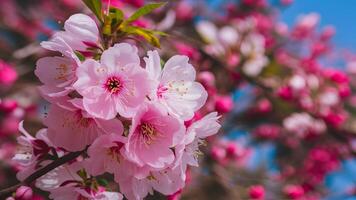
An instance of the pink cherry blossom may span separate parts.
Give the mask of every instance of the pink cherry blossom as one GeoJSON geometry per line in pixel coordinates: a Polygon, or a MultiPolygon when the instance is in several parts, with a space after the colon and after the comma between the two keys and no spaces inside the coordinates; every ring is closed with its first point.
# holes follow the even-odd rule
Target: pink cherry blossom
{"type": "Polygon", "coordinates": [[[85,172],[83,166],[83,162],[75,162],[73,163],[64,165],[57,168],[51,171],[47,174],[36,181],[36,186],[46,191],[50,192],[49,198],[56,200],[80,199],[95,200],[111,200],[116,199],[120,200],[124,197],[120,193],[114,192],[110,192],[101,187],[95,187],[93,188],[91,184],[87,186],[87,182],[90,181],[88,176],[85,172]],[[84,172],[80,176],[80,172],[84,172]]]}
{"type": "Polygon", "coordinates": [[[89,147],[88,152],[89,158],[85,161],[86,168],[90,174],[95,175],[100,175],[106,172],[113,173],[120,178],[122,172],[126,173],[126,168],[124,162],[126,162],[123,157],[121,152],[124,145],[127,139],[122,136],[118,134],[106,134],[108,135],[103,135],[97,138],[91,146],[89,147]]]}
{"type": "Polygon", "coordinates": [[[17,177],[19,180],[23,180],[33,173],[38,165],[37,161],[42,158],[45,157],[50,150],[50,146],[52,145],[47,136],[47,129],[42,129],[37,132],[36,137],[34,137],[25,130],[23,126],[23,121],[19,125],[19,130],[23,135],[18,137],[17,140],[20,145],[16,153],[12,159],[21,166],[18,173],[17,172],[17,177]]]}
{"type": "Polygon", "coordinates": [[[69,19],[65,21],[64,28],[66,30],[55,33],[51,40],[47,42],[42,42],[41,45],[45,48],[55,51],[59,51],[65,55],[63,51],[63,47],[68,46],[74,51],[75,50],[82,52],[85,52],[89,46],[88,44],[92,44],[90,46],[98,44],[99,40],[99,31],[97,25],[93,19],[86,15],[82,14],[73,14],[69,19]]]}
{"type": "Polygon", "coordinates": [[[122,116],[127,117],[132,117],[138,106],[145,100],[146,96],[149,92],[150,84],[147,77],[147,73],[140,67],[140,61],[137,52],[137,48],[127,43],[122,43],[110,48],[102,54],[100,62],[90,59],[86,60],[83,64],[78,67],[77,72],[78,80],[74,83],[74,87],[83,97],[83,104],[86,111],[96,117],[104,119],[113,119],[118,113],[122,116]]]}
{"type": "Polygon", "coordinates": [[[128,141],[125,145],[125,154],[128,159],[140,166],[147,166],[155,168],[163,168],[173,163],[175,157],[173,152],[170,148],[174,146],[183,135],[184,127],[181,121],[169,115],[164,107],[157,103],[145,103],[140,108],[132,119],[132,123],[128,137],[128,141]]]}
{"type": "Polygon", "coordinates": [[[141,176],[133,176],[130,174],[135,172],[133,171],[142,170],[139,168],[134,166],[127,171],[132,173],[124,173],[121,177],[114,179],[120,183],[120,190],[129,200],[133,199],[138,200],[142,199],[149,194],[153,194],[154,190],[166,195],[171,195],[183,188],[185,183],[185,177],[179,169],[178,167],[174,168],[167,168],[162,170],[156,171],[148,171],[148,174],[141,176]]]}
{"type": "Polygon", "coordinates": [[[212,112],[205,116],[201,119],[191,124],[188,128],[184,139],[176,148],[176,153],[177,157],[176,161],[177,165],[181,168],[182,172],[185,173],[187,165],[198,166],[197,153],[201,151],[199,151],[199,146],[204,138],[208,137],[217,133],[221,126],[218,122],[219,117],[216,112],[212,112]]]}
{"type": "Polygon", "coordinates": [[[205,103],[207,99],[207,93],[202,85],[195,81],[196,76],[196,72],[193,66],[188,63],[189,57],[177,55],[169,59],[164,66],[163,70],[161,69],[160,58],[157,51],[148,51],[148,58],[145,58],[146,66],[146,70],[153,81],[154,87],[150,97],[157,100],[168,108],[169,113],[178,116],[184,120],[189,120],[194,116],[194,112],[201,108],[205,103]]]}
{"type": "Polygon", "coordinates": [[[53,97],[62,96],[66,95],[74,89],[70,86],[75,82],[76,78],[75,72],[77,67],[77,63],[72,59],[64,57],[45,57],[38,60],[35,72],[36,75],[44,85],[39,88],[44,96],[53,97]]]}
{"type": "Polygon", "coordinates": [[[121,121],[116,119],[108,120],[103,120],[91,117],[85,112],[75,108],[72,108],[72,110],[67,110],[60,107],[56,105],[52,105],[49,111],[48,116],[44,119],[44,123],[48,128],[48,136],[55,146],[61,147],[69,151],[76,151],[83,150],[86,146],[91,144],[98,136],[111,133],[122,134],[123,128],[121,121]]]}

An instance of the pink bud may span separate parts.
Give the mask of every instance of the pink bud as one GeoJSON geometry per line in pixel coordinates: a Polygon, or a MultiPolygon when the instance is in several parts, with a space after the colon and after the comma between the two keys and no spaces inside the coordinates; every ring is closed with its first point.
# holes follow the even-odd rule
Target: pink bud
{"type": "Polygon", "coordinates": [[[176,13],[177,19],[178,19],[183,21],[192,19],[193,15],[193,10],[192,6],[185,2],[180,2],[176,7],[176,13]]]}
{"type": "Polygon", "coordinates": [[[225,113],[230,112],[233,108],[234,104],[232,98],[229,96],[221,96],[217,97],[217,99],[215,103],[215,109],[220,113],[225,113]]]}
{"type": "Polygon", "coordinates": [[[289,197],[287,198],[293,199],[297,199],[303,196],[304,194],[304,190],[301,186],[297,185],[288,185],[284,187],[283,192],[289,197]]]}
{"type": "Polygon", "coordinates": [[[8,113],[9,113],[16,109],[18,105],[16,101],[14,100],[3,100],[0,104],[0,110],[5,112],[8,113]]]}
{"type": "Polygon", "coordinates": [[[198,74],[198,79],[206,89],[212,87],[214,87],[215,83],[215,77],[213,73],[209,71],[203,71],[198,74]]]}
{"type": "Polygon", "coordinates": [[[228,67],[229,69],[233,69],[239,64],[240,60],[240,59],[239,55],[233,54],[229,56],[227,60],[228,67]]]}
{"type": "Polygon", "coordinates": [[[264,187],[261,185],[253,185],[248,188],[248,192],[251,199],[257,200],[261,200],[264,199],[265,191],[264,187]]]}
{"type": "Polygon", "coordinates": [[[269,139],[273,139],[278,137],[280,133],[280,127],[276,125],[270,124],[263,124],[259,126],[258,126],[253,133],[254,134],[259,137],[269,139]]]}
{"type": "Polygon", "coordinates": [[[342,85],[338,87],[339,96],[342,98],[345,98],[350,96],[351,94],[351,90],[349,85],[342,85]]]}
{"type": "Polygon", "coordinates": [[[272,106],[269,100],[265,99],[262,99],[258,101],[257,104],[257,111],[261,113],[267,113],[271,111],[272,110],[272,106]]]}
{"type": "Polygon", "coordinates": [[[226,155],[226,151],[222,148],[221,147],[213,146],[211,149],[211,154],[212,158],[219,161],[220,160],[224,159],[226,155]]]}
{"type": "Polygon", "coordinates": [[[289,87],[284,86],[284,87],[279,88],[277,92],[278,96],[285,100],[292,100],[293,98],[292,89],[289,87]]]}
{"type": "Polygon", "coordinates": [[[328,113],[324,116],[324,120],[330,125],[334,127],[339,127],[346,121],[347,117],[348,116],[344,113],[340,112],[336,113],[330,112],[328,113]]]}
{"type": "Polygon", "coordinates": [[[26,186],[21,186],[16,190],[15,199],[18,200],[31,200],[33,196],[33,192],[31,188],[26,186]]]}
{"type": "Polygon", "coordinates": [[[4,62],[0,60],[0,84],[9,85],[11,85],[17,78],[17,73],[11,66],[4,62]]]}
{"type": "Polygon", "coordinates": [[[349,79],[347,75],[343,72],[339,70],[333,69],[327,69],[324,71],[324,75],[327,79],[328,78],[336,83],[340,84],[344,83],[348,83],[349,81],[349,79]]]}

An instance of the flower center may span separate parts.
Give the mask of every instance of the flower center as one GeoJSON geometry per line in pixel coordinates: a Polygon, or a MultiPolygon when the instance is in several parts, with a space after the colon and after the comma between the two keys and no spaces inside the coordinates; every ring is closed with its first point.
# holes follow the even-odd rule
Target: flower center
{"type": "Polygon", "coordinates": [[[139,130],[140,134],[141,135],[145,142],[145,144],[150,145],[158,134],[157,130],[156,130],[152,124],[147,123],[143,123],[139,126],[139,130]]]}
{"type": "Polygon", "coordinates": [[[108,149],[107,150],[107,155],[111,157],[111,159],[116,161],[120,163],[120,149],[122,148],[123,144],[123,143],[116,142],[117,146],[113,146],[108,149]]]}
{"type": "Polygon", "coordinates": [[[162,98],[164,93],[169,90],[168,89],[168,88],[162,85],[159,85],[158,89],[157,90],[157,96],[158,98],[162,98]]]}
{"type": "Polygon", "coordinates": [[[117,94],[122,90],[123,86],[121,79],[115,76],[108,78],[104,86],[109,92],[113,94],[117,94]]]}

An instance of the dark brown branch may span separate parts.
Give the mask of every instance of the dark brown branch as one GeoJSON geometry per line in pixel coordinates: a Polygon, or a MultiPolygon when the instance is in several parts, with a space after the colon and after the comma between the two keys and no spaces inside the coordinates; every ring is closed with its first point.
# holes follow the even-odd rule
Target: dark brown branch
{"type": "Polygon", "coordinates": [[[82,154],[87,150],[85,149],[86,150],[76,152],[72,152],[65,155],[45,166],[40,169],[32,174],[23,181],[22,182],[15,185],[7,188],[0,191],[0,199],[4,199],[13,192],[16,191],[17,188],[23,185],[29,185],[37,179],[46,174],[52,170],[68,162],[73,160],[82,154]]]}

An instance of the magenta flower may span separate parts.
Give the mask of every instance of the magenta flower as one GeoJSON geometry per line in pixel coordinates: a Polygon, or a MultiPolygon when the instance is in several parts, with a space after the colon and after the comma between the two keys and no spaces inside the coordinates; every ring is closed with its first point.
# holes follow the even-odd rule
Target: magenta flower
{"type": "Polygon", "coordinates": [[[17,77],[17,73],[15,69],[13,67],[6,63],[1,60],[0,61],[0,85],[5,85],[7,86],[12,84],[16,81],[17,77]]]}
{"type": "Polygon", "coordinates": [[[132,121],[132,125],[128,137],[128,141],[125,145],[125,154],[128,159],[140,166],[149,166],[155,168],[164,168],[173,162],[175,158],[173,151],[170,148],[174,146],[183,134],[184,128],[182,122],[168,114],[165,108],[161,104],[153,103],[144,103],[137,112],[132,121]]]}
{"type": "Polygon", "coordinates": [[[142,104],[149,92],[150,84],[147,77],[147,73],[140,66],[140,60],[137,54],[137,48],[127,43],[122,43],[110,48],[102,54],[100,62],[90,59],[86,60],[83,64],[78,67],[77,72],[78,80],[74,83],[74,87],[83,97],[83,104],[86,111],[93,116],[104,119],[113,119],[118,113],[124,117],[132,117],[140,104],[142,104]]]}

